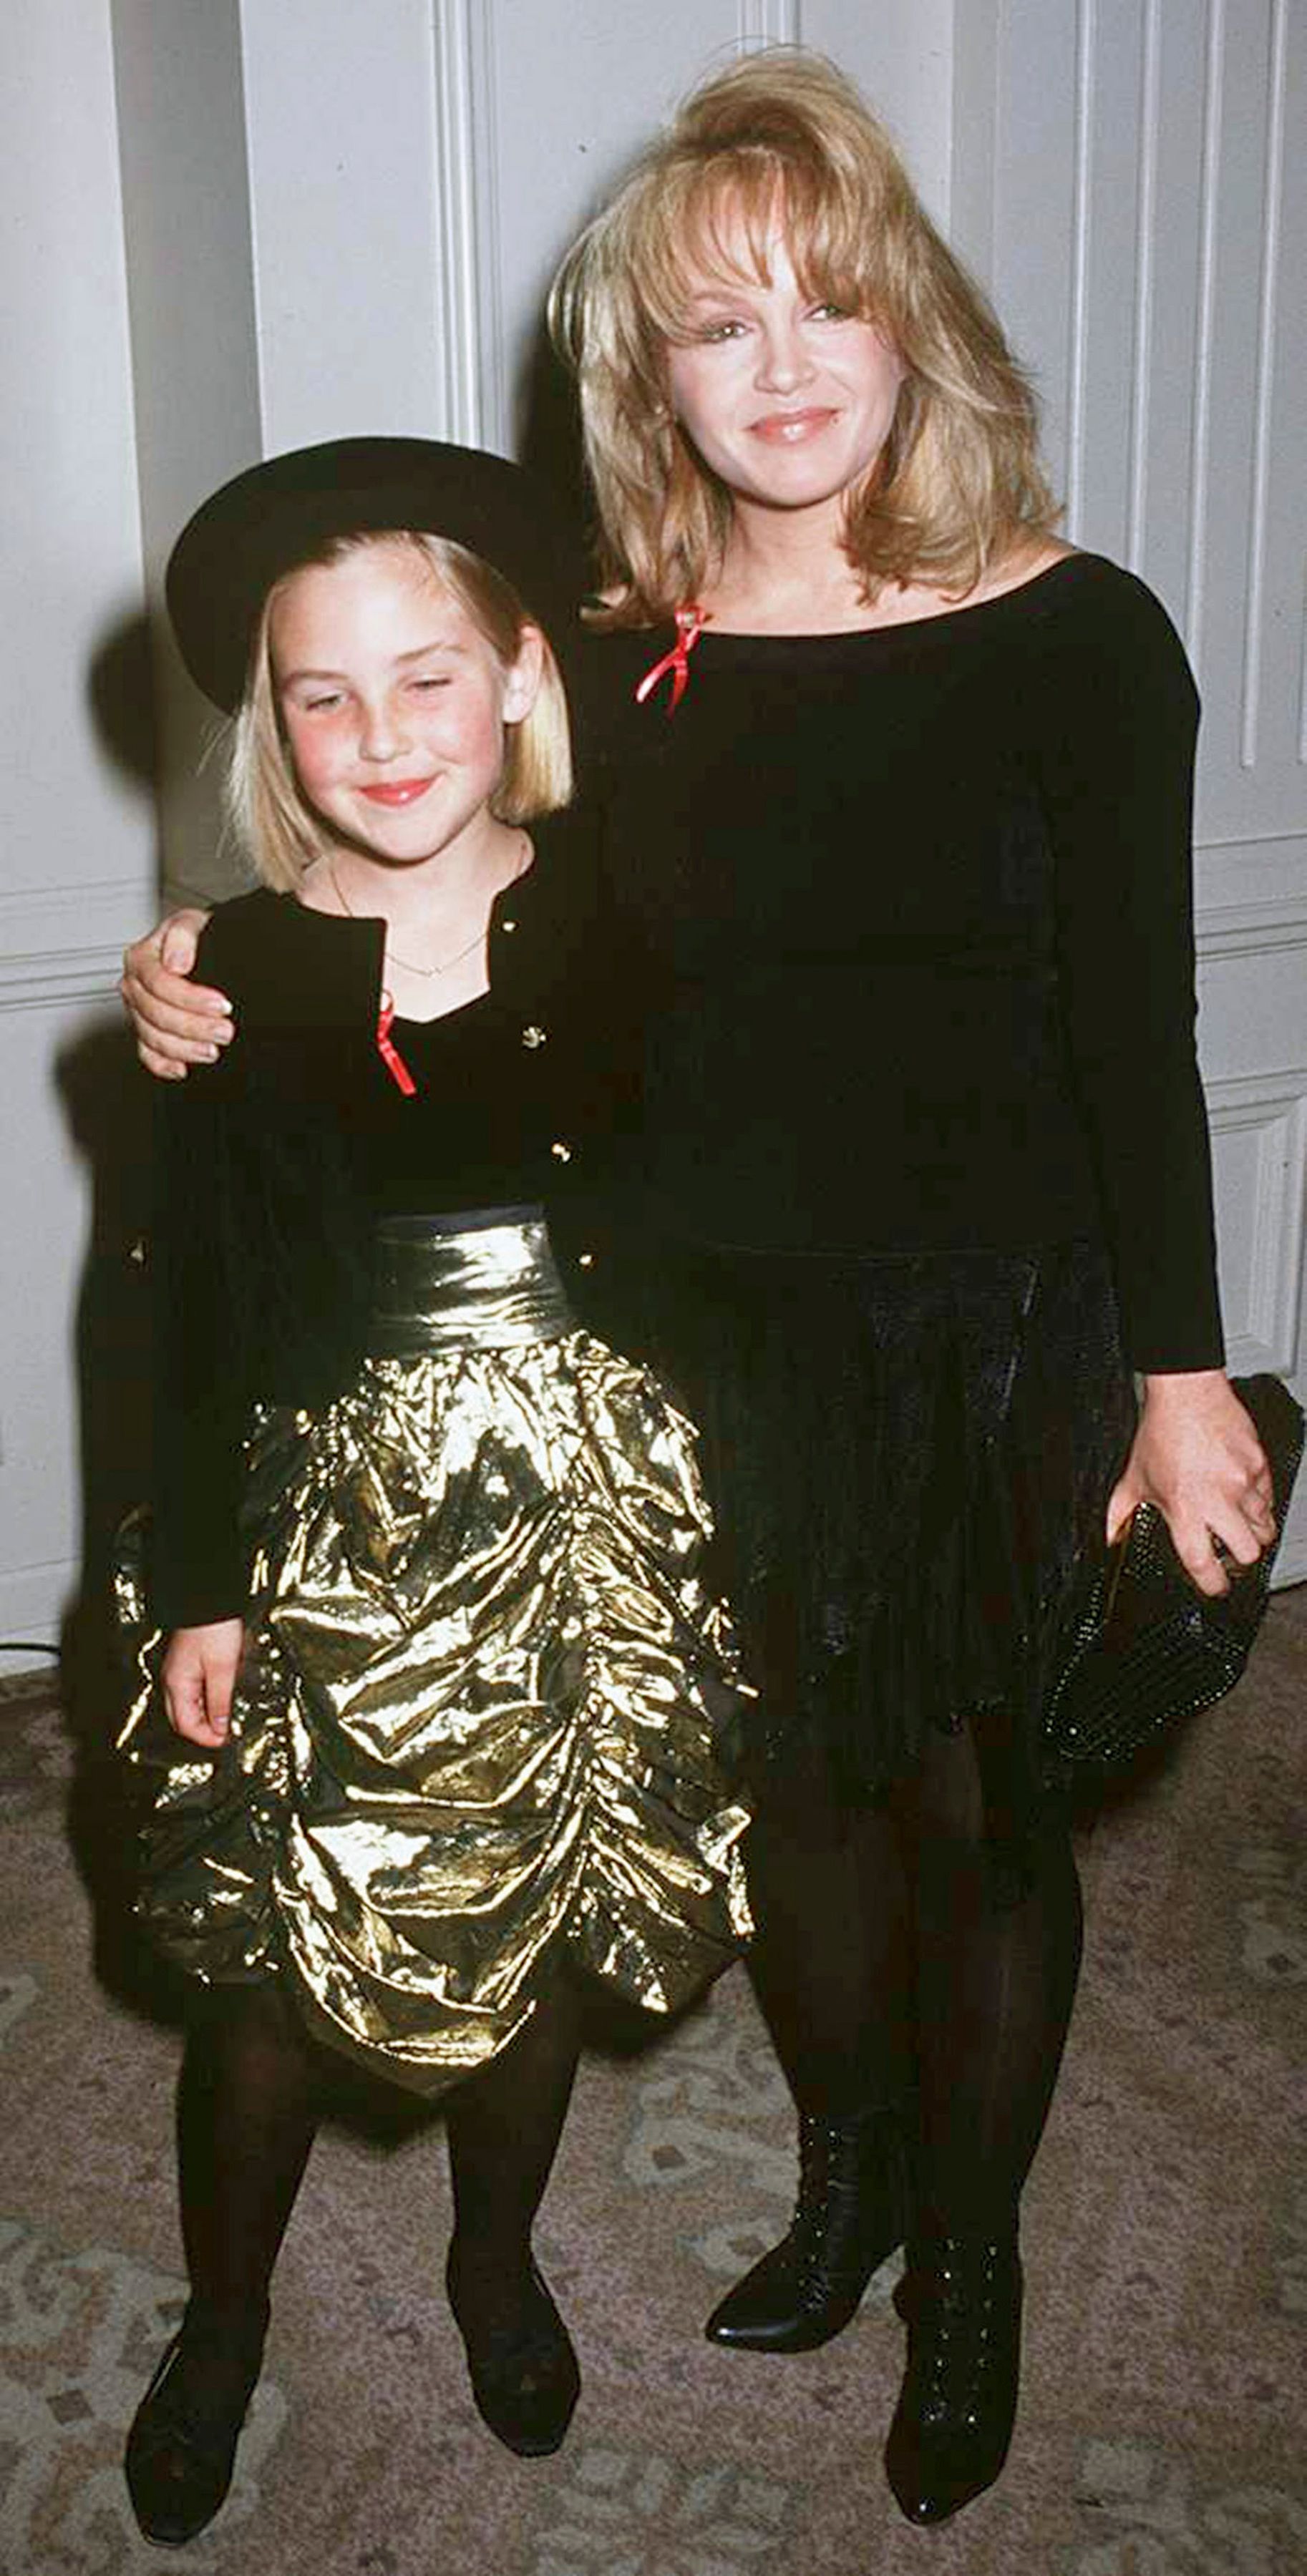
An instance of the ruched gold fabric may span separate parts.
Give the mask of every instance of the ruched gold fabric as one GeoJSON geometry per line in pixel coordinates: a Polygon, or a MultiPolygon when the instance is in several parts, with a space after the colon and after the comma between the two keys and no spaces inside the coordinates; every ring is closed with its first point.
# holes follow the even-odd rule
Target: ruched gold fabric
{"type": "MultiPolygon", "coordinates": [[[[689,1428],[649,1373],[567,1323],[543,1228],[519,1222],[452,1235],[406,1229],[382,1256],[379,1324],[441,1345],[414,1355],[369,1357],[353,1387],[320,1414],[263,1408],[250,1437],[247,1507],[256,1541],[248,1640],[231,1740],[219,1760],[177,1759],[167,1767],[149,1828],[142,1912],[170,1957],[207,1980],[287,1975],[321,2037],[431,2096],[510,2040],[559,1944],[622,1994],[657,2012],[676,2007],[728,1962],[749,1930],[739,1843],[748,1818],[728,1793],[717,1748],[740,1698],[729,1622],[700,1572],[709,1523],[689,1428]]],[[[123,1741],[158,1743],[155,1664],[139,1579],[125,1562],[119,1576],[120,1615],[135,1629],[139,1684],[123,1741]]]]}

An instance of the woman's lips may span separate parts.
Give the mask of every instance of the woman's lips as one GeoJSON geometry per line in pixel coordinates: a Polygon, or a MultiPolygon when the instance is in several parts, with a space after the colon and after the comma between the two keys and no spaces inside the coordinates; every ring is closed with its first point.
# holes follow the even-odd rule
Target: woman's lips
{"type": "Polygon", "coordinates": [[[400,807],[410,804],[426,792],[434,781],[429,776],[424,778],[364,785],[360,792],[371,802],[389,807],[400,807]]]}
{"type": "Polygon", "coordinates": [[[836,411],[831,407],[812,407],[797,411],[780,412],[761,416],[752,425],[753,433],[768,442],[787,446],[800,444],[820,433],[836,418],[836,411]]]}

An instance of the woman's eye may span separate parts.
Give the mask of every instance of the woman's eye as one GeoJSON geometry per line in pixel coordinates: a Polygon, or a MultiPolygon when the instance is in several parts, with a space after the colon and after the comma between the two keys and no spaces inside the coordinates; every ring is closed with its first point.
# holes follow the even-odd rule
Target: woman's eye
{"type": "Polygon", "coordinates": [[[826,301],[819,304],[814,308],[815,318],[839,321],[844,321],[852,318],[847,308],[833,302],[826,301]]]}
{"type": "Polygon", "coordinates": [[[430,692],[445,689],[450,685],[448,675],[431,674],[415,676],[409,683],[410,687],[419,692],[430,692]]]}
{"type": "Polygon", "coordinates": [[[722,318],[702,323],[697,327],[695,336],[699,342],[711,345],[728,341],[742,334],[745,326],[737,319],[722,318]]]}
{"type": "Polygon", "coordinates": [[[343,702],[343,693],[336,691],[312,695],[301,702],[306,712],[315,713],[330,711],[339,707],[343,702]]]}

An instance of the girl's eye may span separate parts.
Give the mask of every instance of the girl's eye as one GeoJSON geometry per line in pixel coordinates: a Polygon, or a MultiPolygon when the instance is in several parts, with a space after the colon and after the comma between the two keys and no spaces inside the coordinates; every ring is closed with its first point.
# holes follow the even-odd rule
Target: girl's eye
{"type": "Polygon", "coordinates": [[[431,692],[447,688],[450,684],[448,675],[428,674],[415,676],[408,685],[420,692],[431,692]]]}
{"type": "Polygon", "coordinates": [[[708,345],[723,343],[742,335],[745,325],[737,319],[723,317],[703,323],[696,327],[695,338],[700,342],[708,345]]]}
{"type": "Polygon", "coordinates": [[[844,321],[852,318],[847,308],[833,302],[822,302],[814,308],[815,318],[837,321],[844,321]]]}
{"type": "Polygon", "coordinates": [[[303,700],[302,704],[306,712],[313,713],[329,711],[339,707],[343,701],[343,696],[340,691],[316,694],[303,700]]]}

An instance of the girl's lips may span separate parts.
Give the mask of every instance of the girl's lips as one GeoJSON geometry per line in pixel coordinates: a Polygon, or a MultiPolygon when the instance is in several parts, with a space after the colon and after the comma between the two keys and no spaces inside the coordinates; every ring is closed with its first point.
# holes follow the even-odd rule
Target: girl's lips
{"type": "Polygon", "coordinates": [[[814,407],[798,411],[781,412],[762,416],[752,424],[754,434],[770,443],[789,445],[799,444],[823,431],[837,416],[832,407],[814,407]]]}
{"type": "Polygon", "coordinates": [[[362,786],[361,793],[371,802],[387,806],[398,807],[408,805],[427,792],[434,781],[429,777],[380,783],[362,786]]]}

